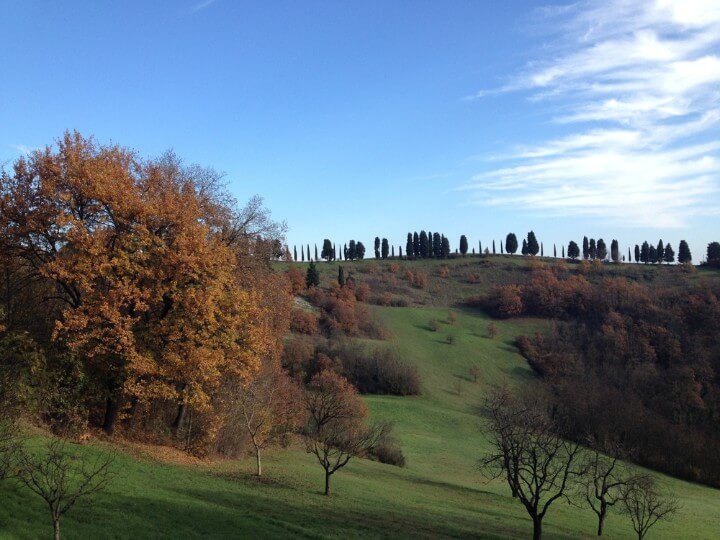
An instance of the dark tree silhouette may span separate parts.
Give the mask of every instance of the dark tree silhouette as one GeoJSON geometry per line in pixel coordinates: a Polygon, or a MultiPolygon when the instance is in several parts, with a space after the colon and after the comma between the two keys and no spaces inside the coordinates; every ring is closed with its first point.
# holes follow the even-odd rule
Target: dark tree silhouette
{"type": "Polygon", "coordinates": [[[678,258],[679,263],[688,263],[692,262],[692,256],[688,245],[685,240],[681,240],[679,245],[678,258]]]}
{"type": "Polygon", "coordinates": [[[640,259],[644,264],[648,264],[650,261],[650,247],[647,241],[644,241],[640,250],[640,259]]]}
{"type": "MultiPolygon", "coordinates": [[[[706,263],[711,266],[720,266],[720,242],[715,241],[708,244],[707,249],[706,259],[706,263]]],[[[669,248],[669,243],[665,251],[669,248]]]]}
{"type": "Polygon", "coordinates": [[[366,250],[364,245],[362,242],[358,241],[356,244],[356,256],[358,260],[363,260],[365,255],[366,250]]]}
{"type": "Polygon", "coordinates": [[[518,241],[516,236],[514,233],[510,233],[506,236],[505,247],[507,253],[511,254],[515,254],[518,249],[518,241]]]}
{"type": "Polygon", "coordinates": [[[428,237],[426,232],[423,229],[420,233],[420,258],[428,258],[430,254],[430,246],[428,237]]]}
{"type": "Polygon", "coordinates": [[[582,246],[582,253],[583,259],[589,259],[590,255],[589,242],[587,236],[584,236],[582,246]]]}
{"type": "Polygon", "coordinates": [[[597,257],[597,249],[595,239],[591,238],[589,241],[589,255],[590,259],[596,259],[597,257]]]}
{"type": "Polygon", "coordinates": [[[407,258],[411,258],[413,255],[413,238],[412,233],[409,232],[407,235],[406,248],[406,254],[407,258]]]}
{"type": "Polygon", "coordinates": [[[449,256],[450,252],[450,246],[449,241],[447,237],[442,236],[442,246],[441,255],[443,258],[447,258],[449,256]]]}
{"type": "Polygon", "coordinates": [[[526,239],[523,239],[521,251],[522,256],[523,255],[527,255],[528,253],[528,247],[526,239]]]}
{"type": "Polygon", "coordinates": [[[624,511],[629,517],[639,540],[643,540],[649,529],[659,521],[669,519],[679,508],[678,502],[674,499],[665,497],[661,495],[653,478],[649,476],[644,476],[631,483],[625,491],[623,498],[624,511]]]}
{"type": "Polygon", "coordinates": [[[380,239],[379,237],[375,237],[374,242],[374,250],[375,258],[379,260],[381,256],[380,251],[380,239]]]}
{"type": "Polygon", "coordinates": [[[527,236],[527,254],[535,256],[539,253],[539,245],[534,232],[530,231],[527,236]]]}
{"type": "Polygon", "coordinates": [[[602,239],[598,239],[597,243],[596,252],[597,259],[599,259],[603,261],[607,258],[608,252],[607,247],[603,239],[601,238],[602,239]]]}
{"type": "Polygon", "coordinates": [[[570,241],[568,247],[567,254],[570,259],[575,260],[580,256],[580,251],[579,247],[577,243],[573,241],[570,241]]]}
{"type": "Polygon", "coordinates": [[[381,255],[382,259],[387,259],[389,255],[389,247],[388,240],[385,238],[382,239],[381,251],[381,255]]]}
{"type": "Polygon", "coordinates": [[[319,286],[320,281],[319,277],[319,273],[313,261],[311,261],[308,267],[306,274],[306,287],[308,288],[315,287],[319,286]]]}
{"type": "Polygon", "coordinates": [[[634,258],[636,263],[639,263],[641,260],[642,256],[640,246],[636,244],[635,247],[634,253],[635,257],[634,258]]]}
{"type": "Polygon", "coordinates": [[[620,257],[619,244],[617,240],[613,239],[611,242],[611,258],[614,263],[619,263],[620,261],[620,257]]]}
{"type": "Polygon", "coordinates": [[[333,249],[331,241],[328,239],[323,239],[323,245],[321,253],[321,257],[328,262],[332,260],[333,256],[333,249]]]}
{"type": "Polygon", "coordinates": [[[465,235],[461,235],[459,246],[460,252],[464,257],[467,253],[468,249],[468,243],[467,238],[465,235]]]}
{"type": "Polygon", "coordinates": [[[413,239],[413,256],[417,259],[420,255],[420,243],[419,236],[417,232],[414,232],[413,239]]]}
{"type": "Polygon", "coordinates": [[[339,266],[338,271],[338,282],[341,288],[345,285],[345,277],[344,270],[343,266],[339,266]]]}
{"type": "Polygon", "coordinates": [[[664,257],[665,250],[663,241],[660,239],[657,245],[656,249],[657,255],[657,259],[660,264],[662,264],[664,257]]]}
{"type": "Polygon", "coordinates": [[[480,460],[481,471],[489,478],[504,478],[512,494],[525,508],[533,523],[533,540],[540,540],[542,535],[542,522],[552,504],[566,495],[572,479],[582,472],[580,457],[581,448],[578,444],[568,441],[557,435],[557,428],[537,400],[529,405],[512,398],[505,390],[491,396],[487,404],[490,414],[489,434],[491,449],[480,460]]]}

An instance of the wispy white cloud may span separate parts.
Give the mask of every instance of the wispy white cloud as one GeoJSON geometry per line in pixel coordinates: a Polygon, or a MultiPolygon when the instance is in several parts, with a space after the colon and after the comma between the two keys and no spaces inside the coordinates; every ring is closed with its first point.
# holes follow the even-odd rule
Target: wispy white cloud
{"type": "Polygon", "coordinates": [[[199,2],[192,6],[191,11],[192,13],[196,13],[203,10],[207,8],[216,2],[216,0],[204,0],[200,2],[199,2]]]}
{"type": "Polygon", "coordinates": [[[10,144],[11,148],[24,155],[29,154],[39,149],[38,147],[33,147],[22,144],[10,144]]]}
{"type": "Polygon", "coordinates": [[[538,22],[556,34],[549,49],[552,58],[539,57],[501,88],[480,91],[475,98],[514,91],[526,91],[534,107],[560,107],[552,122],[567,126],[571,134],[512,152],[503,165],[475,177],[463,189],[475,190],[477,199],[491,205],[513,205],[557,215],[595,216],[621,224],[651,227],[685,227],[689,216],[717,213],[720,184],[720,144],[708,141],[718,140],[720,121],[720,3],[716,0],[588,0],[560,8],[548,8],[537,11],[538,22]]]}

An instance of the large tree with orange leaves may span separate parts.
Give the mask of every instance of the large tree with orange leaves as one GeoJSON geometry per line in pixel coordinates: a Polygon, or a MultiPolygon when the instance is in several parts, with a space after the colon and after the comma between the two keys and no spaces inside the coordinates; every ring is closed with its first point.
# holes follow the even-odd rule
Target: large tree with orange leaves
{"type": "Polygon", "coordinates": [[[264,358],[276,356],[285,321],[271,312],[274,305],[265,301],[269,298],[283,304],[282,291],[286,290],[268,270],[270,247],[283,228],[273,223],[257,198],[240,210],[222,188],[216,173],[196,167],[186,167],[172,154],[144,162],[133,152],[118,146],[101,146],[77,133],[66,133],[55,149],[48,147],[16,162],[12,174],[4,173],[0,179],[0,242],[5,253],[24,261],[35,278],[54,284],[53,300],[64,306],[52,336],[85,358],[86,368],[106,400],[103,427],[111,434],[122,406],[153,399],[176,400],[179,409],[173,426],[181,425],[186,407],[208,408],[221,374],[250,377],[264,358]]]}

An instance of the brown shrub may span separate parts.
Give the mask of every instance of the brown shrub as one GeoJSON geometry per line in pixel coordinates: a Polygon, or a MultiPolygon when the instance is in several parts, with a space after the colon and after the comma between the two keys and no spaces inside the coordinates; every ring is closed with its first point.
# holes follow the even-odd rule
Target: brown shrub
{"type": "Polygon", "coordinates": [[[296,308],[292,310],[291,317],[291,330],[297,333],[309,335],[316,335],[319,333],[318,318],[316,314],[312,312],[296,308]]]}
{"type": "Polygon", "coordinates": [[[288,269],[286,273],[290,283],[291,289],[291,293],[294,295],[298,295],[304,291],[306,287],[305,279],[305,275],[299,269],[293,266],[288,269]]]}
{"type": "Polygon", "coordinates": [[[367,302],[370,295],[370,289],[368,285],[364,283],[360,283],[355,289],[355,296],[358,301],[363,302],[367,302]]]}
{"type": "Polygon", "coordinates": [[[399,272],[400,268],[400,264],[395,262],[388,265],[388,271],[393,274],[397,274],[399,272]]]}
{"type": "Polygon", "coordinates": [[[439,268],[439,276],[442,278],[447,278],[450,274],[450,270],[449,266],[444,265],[439,268]]]}

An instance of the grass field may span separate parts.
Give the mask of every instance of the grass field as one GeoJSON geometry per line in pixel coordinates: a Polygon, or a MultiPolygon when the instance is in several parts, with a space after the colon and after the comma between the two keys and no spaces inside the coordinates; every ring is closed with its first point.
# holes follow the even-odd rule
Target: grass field
{"type": "MultiPolygon", "coordinates": [[[[405,469],[357,459],[333,476],[333,496],[327,499],[322,494],[322,469],[298,446],[269,453],[264,466],[266,477],[260,481],[252,476],[253,460],[180,464],[161,460],[152,453],[117,451],[115,466],[117,476],[107,491],[97,496],[92,505],[82,502],[62,521],[66,538],[126,538],[343,537],[430,538],[447,537],[526,538],[531,535],[531,524],[519,503],[513,500],[503,482],[484,482],[474,465],[487,446],[476,411],[488,389],[502,384],[521,386],[534,377],[512,345],[515,336],[543,327],[544,322],[531,320],[496,321],[500,335],[493,340],[487,336],[488,319],[478,313],[455,310],[457,321],[447,324],[448,307],[431,307],[374,308],[393,335],[386,343],[418,366],[423,380],[424,394],[414,397],[367,396],[373,418],[392,421],[408,461],[405,469]],[[478,384],[471,381],[468,368],[478,364],[481,374],[478,384]],[[432,318],[440,323],[435,333],[427,325],[432,318]],[[447,344],[447,334],[455,336],[452,344],[447,344]]],[[[649,532],[648,538],[716,538],[720,529],[720,491],[661,476],[661,483],[680,500],[682,508],[672,522],[659,524],[649,532]]],[[[42,538],[51,536],[49,514],[39,499],[9,482],[0,483],[0,538],[42,538]]],[[[557,501],[544,521],[544,531],[547,538],[594,537],[595,523],[593,513],[557,501]]],[[[607,538],[633,538],[628,518],[611,513],[606,526],[607,538]]],[[[99,442],[78,448],[90,454],[109,449],[109,445],[99,442]]]]}

